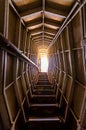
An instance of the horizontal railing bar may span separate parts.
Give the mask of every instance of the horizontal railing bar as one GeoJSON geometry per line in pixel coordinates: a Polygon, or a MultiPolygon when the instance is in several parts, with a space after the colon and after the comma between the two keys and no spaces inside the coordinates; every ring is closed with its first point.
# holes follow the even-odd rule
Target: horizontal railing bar
{"type": "Polygon", "coordinates": [[[30,62],[28,63],[32,65],[36,68],[38,69],[36,70],[39,70],[38,66],[28,58],[28,57],[21,53],[21,52],[18,48],[5,38],[4,37],[0,32],[0,47],[1,47],[13,53],[17,56],[22,58],[23,59],[27,62],[30,62]]]}
{"type": "Polygon", "coordinates": [[[61,33],[65,28],[72,20],[86,3],[86,1],[85,0],[83,0],[83,2],[81,3],[80,0],[77,0],[74,6],[66,18],[59,30],[56,34],[53,39],[49,46],[48,46],[48,51],[50,48],[53,45],[61,33]],[[75,8],[77,7],[78,5],[81,5],[78,7],[78,9],[75,8]],[[72,14],[74,11],[76,9],[75,13],[74,14],[72,14]],[[70,18],[70,16],[72,17],[70,18]],[[72,15],[72,16],[71,15],[72,15]]]}

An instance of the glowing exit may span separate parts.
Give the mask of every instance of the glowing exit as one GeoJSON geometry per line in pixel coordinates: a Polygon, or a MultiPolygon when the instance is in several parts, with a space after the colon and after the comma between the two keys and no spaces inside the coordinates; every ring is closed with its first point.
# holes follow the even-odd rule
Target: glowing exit
{"type": "Polygon", "coordinates": [[[41,72],[47,72],[48,70],[48,59],[46,54],[41,54],[41,72]]]}

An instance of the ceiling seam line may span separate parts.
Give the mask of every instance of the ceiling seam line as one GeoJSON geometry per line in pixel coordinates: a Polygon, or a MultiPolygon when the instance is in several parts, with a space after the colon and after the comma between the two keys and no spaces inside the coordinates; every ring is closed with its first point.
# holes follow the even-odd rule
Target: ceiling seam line
{"type": "Polygon", "coordinates": [[[42,34],[43,46],[44,48],[44,18],[45,6],[45,0],[43,0],[43,17],[42,21],[43,25],[43,34],[42,34]]]}

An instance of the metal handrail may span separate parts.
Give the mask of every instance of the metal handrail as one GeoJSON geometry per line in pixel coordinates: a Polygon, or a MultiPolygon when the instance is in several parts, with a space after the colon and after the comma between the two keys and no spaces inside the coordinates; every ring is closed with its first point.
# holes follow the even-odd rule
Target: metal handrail
{"type": "Polygon", "coordinates": [[[51,42],[48,47],[48,51],[50,48],[55,42],[61,33],[65,28],[72,20],[77,14],[82,7],[86,4],[86,0],[83,0],[82,4],[80,1],[81,0],[77,0],[73,7],[66,18],[59,30],[56,34],[54,38],[51,42]],[[75,8],[79,5],[80,5],[78,9],[77,9],[75,8]],[[73,13],[75,9],[76,9],[75,13],[73,14],[71,13],[73,13]],[[69,16],[73,15],[72,16],[72,17],[69,16]]]}
{"type": "Polygon", "coordinates": [[[0,33],[0,47],[1,47],[13,53],[18,57],[20,57],[26,61],[26,62],[30,62],[28,63],[32,65],[39,71],[39,69],[37,65],[26,56],[23,54],[21,52],[18,48],[9,41],[0,33]]]}

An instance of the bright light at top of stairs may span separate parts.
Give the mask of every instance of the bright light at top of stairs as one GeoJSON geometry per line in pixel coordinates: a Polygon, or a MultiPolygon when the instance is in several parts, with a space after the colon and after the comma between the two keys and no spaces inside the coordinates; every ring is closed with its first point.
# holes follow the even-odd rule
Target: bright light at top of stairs
{"type": "Polygon", "coordinates": [[[47,72],[48,70],[48,59],[46,55],[46,54],[42,55],[41,56],[41,72],[47,72]]]}

